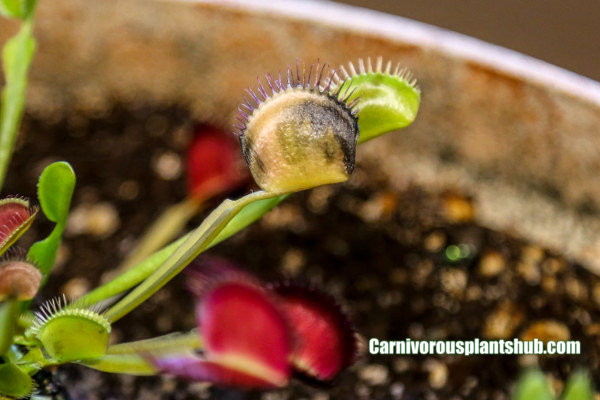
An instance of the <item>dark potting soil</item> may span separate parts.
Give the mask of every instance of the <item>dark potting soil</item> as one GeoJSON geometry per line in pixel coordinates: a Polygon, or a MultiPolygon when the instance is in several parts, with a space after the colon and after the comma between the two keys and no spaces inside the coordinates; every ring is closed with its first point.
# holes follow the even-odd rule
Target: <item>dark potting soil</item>
{"type": "MultiPolygon", "coordinates": [[[[507,399],[520,371],[527,366],[540,365],[557,391],[561,390],[568,375],[579,367],[588,368],[596,378],[599,366],[600,314],[600,279],[579,266],[528,242],[483,228],[472,221],[473,206],[464,195],[453,193],[429,193],[414,187],[399,193],[390,192],[379,165],[359,165],[349,182],[295,194],[256,224],[210,251],[225,256],[266,280],[290,277],[312,282],[341,298],[364,339],[463,340],[478,338],[536,338],[581,340],[581,356],[448,355],[439,356],[362,355],[358,362],[326,386],[294,380],[290,386],[279,391],[249,392],[213,387],[203,383],[189,383],[168,377],[134,377],[105,374],[71,364],[37,376],[40,392],[64,399],[317,399],[507,399]]],[[[181,158],[191,134],[191,121],[186,112],[171,108],[119,106],[103,115],[38,120],[27,118],[5,191],[35,198],[35,183],[42,168],[53,160],[68,160],[78,175],[72,215],[55,272],[40,297],[42,301],[64,292],[75,297],[107,278],[155,216],[166,207],[183,199],[186,193],[181,158]]],[[[194,303],[185,286],[185,277],[179,276],[145,304],[113,326],[114,341],[135,340],[194,327],[194,303]]],[[[40,216],[21,244],[28,244],[48,233],[52,226],[40,216]]]]}

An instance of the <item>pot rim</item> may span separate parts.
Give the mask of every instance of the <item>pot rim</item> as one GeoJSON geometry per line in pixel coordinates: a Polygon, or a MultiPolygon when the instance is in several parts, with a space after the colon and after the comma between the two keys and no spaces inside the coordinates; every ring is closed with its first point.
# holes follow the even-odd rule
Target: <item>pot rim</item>
{"type": "Polygon", "coordinates": [[[414,20],[361,7],[319,0],[160,0],[168,2],[196,3],[228,8],[250,10],[255,13],[270,13],[284,16],[290,19],[327,25],[342,29],[380,37],[393,41],[413,44],[423,48],[443,53],[453,58],[476,63],[517,78],[554,90],[560,91],[595,104],[600,107],[600,82],[522,53],[456,32],[414,20]]]}

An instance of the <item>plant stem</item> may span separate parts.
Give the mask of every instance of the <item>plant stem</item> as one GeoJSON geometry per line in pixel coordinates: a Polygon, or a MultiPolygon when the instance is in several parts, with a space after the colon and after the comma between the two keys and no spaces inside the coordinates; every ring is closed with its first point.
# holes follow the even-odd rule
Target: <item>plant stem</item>
{"type": "MultiPolygon", "coordinates": [[[[153,273],[184,241],[190,235],[188,234],[155,253],[148,258],[112,280],[97,288],[80,299],[75,303],[84,306],[92,305],[120,294],[132,288],[141,282],[153,273]]],[[[211,247],[230,237],[244,228],[253,223],[263,215],[289,196],[287,194],[255,201],[245,206],[211,242],[207,248],[211,247]]]]}
{"type": "Polygon", "coordinates": [[[159,266],[163,264],[178,247],[183,244],[190,234],[189,233],[155,253],[148,258],[109,282],[97,288],[76,301],[75,304],[86,306],[92,305],[120,294],[130,289],[138,284],[151,275],[159,266]]]}
{"type": "Polygon", "coordinates": [[[31,17],[23,22],[18,33],[6,43],[2,51],[3,63],[6,84],[2,92],[2,100],[0,106],[0,191],[2,189],[12,155],[21,118],[23,114],[27,81],[27,75],[35,48],[35,41],[32,36],[33,26],[33,21],[31,17]]]}
{"type": "Polygon", "coordinates": [[[226,200],[210,214],[197,229],[190,234],[187,238],[156,271],[130,293],[107,311],[106,316],[109,321],[115,322],[135,308],[157,291],[180,272],[211,244],[213,240],[236,214],[247,205],[255,201],[275,197],[276,194],[260,191],[245,196],[235,201],[226,200]]]}
{"type": "Polygon", "coordinates": [[[0,356],[5,355],[12,345],[16,326],[20,311],[20,305],[18,300],[10,298],[0,303],[0,356]]]}
{"type": "Polygon", "coordinates": [[[143,356],[136,354],[118,354],[116,355],[108,354],[98,359],[82,361],[78,364],[97,370],[105,372],[126,374],[140,376],[148,376],[157,374],[158,372],[150,362],[143,356]]]}
{"type": "Polygon", "coordinates": [[[189,198],[181,202],[169,207],[158,217],[146,231],[139,241],[135,248],[116,270],[123,272],[128,270],[168,243],[181,232],[190,219],[200,211],[203,203],[193,198],[189,198]]]}
{"type": "Polygon", "coordinates": [[[154,338],[131,342],[124,343],[113,345],[108,348],[107,353],[112,355],[137,354],[146,352],[169,351],[168,352],[185,350],[190,351],[202,349],[202,341],[197,330],[193,330],[186,333],[174,333],[154,338]]]}
{"type": "Polygon", "coordinates": [[[175,333],[149,339],[132,342],[118,344],[109,347],[106,355],[96,360],[87,360],[79,363],[83,365],[101,371],[115,373],[122,373],[134,375],[153,375],[158,372],[144,354],[162,352],[192,352],[202,347],[202,341],[196,329],[186,333],[175,333]]]}

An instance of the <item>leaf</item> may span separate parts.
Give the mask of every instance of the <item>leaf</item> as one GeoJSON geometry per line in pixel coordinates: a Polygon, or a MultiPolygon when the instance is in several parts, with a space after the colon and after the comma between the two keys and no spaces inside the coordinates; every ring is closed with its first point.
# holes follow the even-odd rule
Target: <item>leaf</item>
{"type": "Polygon", "coordinates": [[[107,354],[100,358],[93,360],[85,360],[78,362],[80,364],[93,369],[104,372],[124,374],[138,376],[149,376],[158,374],[156,368],[143,356],[136,354],[107,354]]]}
{"type": "Polygon", "coordinates": [[[23,18],[22,0],[0,0],[0,14],[6,17],[11,18],[23,18]]]}
{"type": "Polygon", "coordinates": [[[566,388],[563,393],[562,400],[593,400],[594,396],[591,379],[589,374],[585,372],[575,372],[570,378],[567,383],[566,388]]]}
{"type": "Polygon", "coordinates": [[[527,372],[519,379],[512,398],[514,400],[554,400],[555,398],[551,393],[546,378],[542,372],[538,370],[532,370],[527,372]]]}
{"type": "Polygon", "coordinates": [[[28,257],[35,262],[46,278],[53,265],[67,220],[71,200],[75,185],[76,179],[73,169],[67,162],[56,162],[46,167],[39,178],[38,187],[38,197],[43,212],[49,220],[56,223],[55,227],[49,236],[45,239],[34,244],[29,250],[28,257]]]}
{"type": "Polygon", "coordinates": [[[37,4],[37,0],[0,0],[0,15],[4,15],[6,17],[11,18],[26,19],[33,16],[33,13],[37,4]]]}
{"type": "Polygon", "coordinates": [[[12,344],[12,339],[14,335],[16,326],[16,322],[19,316],[19,302],[15,299],[8,299],[8,300],[0,302],[0,356],[6,353],[12,344]]]}
{"type": "Polygon", "coordinates": [[[39,0],[24,0],[22,6],[24,17],[27,18],[33,17],[33,14],[36,8],[38,1],[39,0]]]}
{"type": "Polygon", "coordinates": [[[23,113],[27,80],[27,75],[36,46],[35,40],[32,35],[32,26],[29,22],[25,22],[18,33],[6,43],[3,49],[3,67],[5,75],[6,84],[2,92],[2,102],[0,106],[0,189],[2,188],[12,153],[20,121],[23,113]]]}
{"type": "Polygon", "coordinates": [[[0,399],[3,396],[9,396],[12,398],[24,398],[31,394],[34,386],[33,380],[25,373],[12,363],[0,364],[0,399]]]}
{"type": "MultiPolygon", "coordinates": [[[[419,108],[421,95],[416,83],[405,70],[396,67],[394,73],[390,72],[391,65],[389,61],[384,68],[380,58],[374,71],[370,66],[368,73],[360,59],[358,71],[351,74],[345,73],[346,80],[342,83],[341,94],[355,90],[348,100],[348,104],[358,98],[357,108],[358,112],[359,135],[359,143],[370,140],[388,132],[406,127],[415,120],[419,108]]],[[[350,71],[357,71],[352,64],[350,71]]],[[[367,63],[371,64],[370,58],[367,63]]]]}

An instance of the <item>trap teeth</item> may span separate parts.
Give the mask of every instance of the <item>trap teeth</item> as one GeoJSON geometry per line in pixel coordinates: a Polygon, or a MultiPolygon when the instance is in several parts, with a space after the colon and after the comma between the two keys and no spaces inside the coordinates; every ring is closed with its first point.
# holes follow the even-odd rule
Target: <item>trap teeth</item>
{"type": "Polygon", "coordinates": [[[257,90],[248,89],[249,100],[242,104],[236,127],[242,146],[242,151],[256,182],[263,190],[275,193],[288,193],[326,184],[341,182],[347,180],[355,166],[355,150],[358,138],[357,120],[351,107],[347,103],[352,93],[340,87],[337,91],[330,93],[331,85],[336,74],[326,65],[316,64],[306,68],[297,64],[295,72],[288,67],[286,82],[281,75],[276,79],[270,75],[266,76],[267,88],[259,78],[257,90]]]}
{"type": "Polygon", "coordinates": [[[291,360],[296,370],[307,376],[323,381],[330,381],[342,370],[352,364],[356,358],[358,344],[354,327],[340,306],[333,297],[313,287],[289,282],[282,282],[271,286],[280,298],[282,309],[294,333],[294,344],[291,360]]]}

